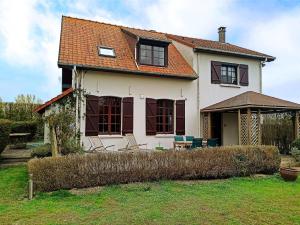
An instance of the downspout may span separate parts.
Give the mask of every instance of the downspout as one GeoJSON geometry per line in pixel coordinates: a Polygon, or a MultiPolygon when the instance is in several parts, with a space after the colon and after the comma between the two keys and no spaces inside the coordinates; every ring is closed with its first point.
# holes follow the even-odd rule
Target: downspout
{"type": "Polygon", "coordinates": [[[266,59],[262,62],[260,62],[260,93],[262,93],[262,67],[264,67],[266,62],[267,62],[267,58],[264,58],[266,59]]]}
{"type": "MultiPolygon", "coordinates": [[[[78,122],[79,109],[78,104],[79,100],[78,102],[78,95],[76,95],[75,110],[75,134],[77,134],[78,130],[79,123],[78,122]]],[[[78,89],[78,74],[76,68],[76,66],[73,66],[73,70],[72,74],[74,78],[74,83],[73,87],[76,92],[78,89]]]]}
{"type": "Polygon", "coordinates": [[[198,122],[197,120],[198,126],[198,137],[200,137],[201,130],[201,126],[200,124],[201,120],[200,107],[200,83],[199,79],[200,81],[199,66],[199,55],[200,54],[196,53],[197,58],[196,63],[196,65],[197,69],[196,67],[198,77],[197,80],[197,118],[198,122]]]}

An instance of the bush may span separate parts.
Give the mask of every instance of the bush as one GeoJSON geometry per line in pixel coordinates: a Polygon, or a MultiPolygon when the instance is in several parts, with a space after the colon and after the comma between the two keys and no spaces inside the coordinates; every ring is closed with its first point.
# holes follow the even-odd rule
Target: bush
{"type": "Polygon", "coordinates": [[[64,155],[72,154],[83,153],[84,151],[83,147],[79,146],[81,145],[76,144],[75,140],[70,140],[63,144],[61,151],[61,154],[64,155]]]}
{"type": "Polygon", "coordinates": [[[9,136],[11,128],[11,122],[8,120],[4,119],[0,119],[0,155],[5,148],[9,142],[9,136]]]}
{"type": "Polygon", "coordinates": [[[30,133],[30,135],[27,140],[27,141],[31,141],[33,139],[37,132],[38,126],[38,122],[36,121],[17,121],[12,123],[11,132],[14,133],[30,133]]]}
{"type": "Polygon", "coordinates": [[[294,140],[292,144],[292,147],[295,148],[299,149],[300,151],[300,138],[299,138],[295,140],[294,140]]]}
{"type": "Polygon", "coordinates": [[[52,191],[60,189],[81,188],[101,185],[134,182],[149,181],[163,179],[192,179],[223,178],[235,176],[244,176],[259,173],[265,173],[270,174],[279,170],[280,158],[278,148],[271,146],[233,146],[227,147],[193,150],[194,151],[176,151],[144,152],[129,153],[123,152],[113,152],[82,155],[72,155],[40,159],[31,159],[28,164],[29,173],[33,175],[33,179],[35,190],[40,191],[52,191]]]}
{"type": "Polygon", "coordinates": [[[51,145],[49,144],[45,144],[40,146],[33,148],[35,149],[32,149],[31,153],[31,157],[35,157],[39,158],[48,157],[52,155],[51,152],[51,145]]]}

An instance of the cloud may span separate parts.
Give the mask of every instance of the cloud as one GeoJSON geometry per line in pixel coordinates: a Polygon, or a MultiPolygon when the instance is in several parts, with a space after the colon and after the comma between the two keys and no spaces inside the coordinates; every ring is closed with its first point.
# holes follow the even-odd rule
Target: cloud
{"type": "Polygon", "coordinates": [[[161,0],[149,6],[145,11],[147,17],[151,26],[156,28],[159,30],[177,34],[182,34],[201,37],[209,37],[216,33],[217,28],[221,25],[229,26],[233,24],[234,20],[234,15],[232,12],[235,0],[216,0],[202,1],[192,0],[188,1],[174,0],[171,3],[167,0],[161,0]]]}
{"type": "Polygon", "coordinates": [[[299,27],[300,21],[300,7],[295,6],[291,7],[284,6],[275,1],[266,3],[258,2],[250,3],[245,1],[241,2],[233,0],[217,0],[201,1],[193,0],[187,1],[173,0],[171,4],[169,0],[160,0],[151,4],[144,8],[145,14],[151,27],[161,31],[215,40],[217,39],[217,28],[222,25],[227,26],[227,40],[231,43],[235,44],[269,54],[278,58],[275,61],[267,64],[263,71],[263,89],[264,93],[300,102],[300,92],[288,91],[289,87],[295,87],[294,83],[300,83],[300,71],[298,67],[298,63],[300,48],[300,31],[299,27]]]}
{"type": "Polygon", "coordinates": [[[51,11],[51,5],[46,2],[41,2],[34,0],[24,0],[20,1],[14,0],[3,0],[0,4],[1,13],[0,14],[0,39],[2,43],[2,47],[1,58],[11,65],[18,67],[22,70],[40,71],[39,76],[46,77],[45,84],[39,91],[44,92],[48,92],[51,96],[59,87],[58,79],[59,75],[59,71],[56,66],[59,38],[60,18],[51,11]]]}
{"type": "Polygon", "coordinates": [[[157,30],[159,31],[217,40],[217,28],[222,25],[228,27],[227,38],[229,42],[277,56],[276,62],[268,63],[263,72],[263,85],[265,93],[284,98],[300,101],[300,95],[287,91],[295,83],[300,83],[300,79],[297,60],[300,49],[300,31],[298,27],[300,23],[300,8],[296,6],[290,7],[283,7],[279,1],[272,1],[272,4],[255,1],[219,0],[185,0],[159,0],[155,1],[147,0],[142,1],[136,0],[127,0],[120,2],[108,0],[76,0],[54,1],[46,0],[42,1],[36,0],[0,0],[0,43],[1,49],[0,58],[10,64],[20,68],[39,72],[41,77],[45,77],[44,86],[37,87],[37,93],[44,93],[44,96],[52,97],[60,91],[59,78],[61,73],[57,67],[61,14],[118,24],[157,30]],[[265,11],[268,5],[268,12],[265,11]]]}

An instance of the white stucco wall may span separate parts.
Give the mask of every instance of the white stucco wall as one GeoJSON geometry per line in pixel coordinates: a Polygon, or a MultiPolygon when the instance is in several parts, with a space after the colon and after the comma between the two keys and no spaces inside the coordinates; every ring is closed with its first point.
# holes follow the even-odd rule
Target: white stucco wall
{"type": "Polygon", "coordinates": [[[260,61],[258,60],[242,58],[226,56],[216,55],[205,53],[198,53],[199,73],[200,95],[200,109],[224,100],[245,92],[250,91],[260,92],[261,78],[260,79],[261,74],[260,69],[261,71],[260,61]],[[249,71],[249,86],[230,85],[218,84],[211,84],[211,61],[218,61],[222,62],[240,64],[244,64],[248,65],[249,71]]]}
{"type": "MultiPolygon", "coordinates": [[[[88,94],[99,96],[134,97],[134,134],[138,143],[147,143],[149,148],[154,148],[157,146],[162,146],[166,148],[171,148],[173,144],[174,135],[166,135],[146,136],[145,123],[145,102],[147,98],[161,99],[161,98],[177,100],[184,99],[186,100],[185,108],[186,112],[185,122],[186,130],[186,135],[199,135],[199,123],[195,122],[199,114],[197,108],[197,99],[194,97],[197,90],[197,81],[169,78],[150,77],[139,75],[132,75],[104,72],[88,71],[84,76],[82,86],[88,94]]],[[[126,143],[121,135],[103,135],[102,138],[104,145],[115,145],[115,150],[125,147],[126,143]]],[[[84,116],[85,112],[85,102],[83,106],[81,124],[81,131],[83,135],[83,143],[87,148],[90,146],[86,137],[85,136],[85,120],[84,116]]]]}

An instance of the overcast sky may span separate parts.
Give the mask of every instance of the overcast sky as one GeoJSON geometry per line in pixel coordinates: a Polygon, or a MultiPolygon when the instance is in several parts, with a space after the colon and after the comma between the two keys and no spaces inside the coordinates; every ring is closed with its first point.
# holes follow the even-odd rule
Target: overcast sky
{"type": "Polygon", "coordinates": [[[300,103],[300,68],[299,64],[300,42],[300,0],[289,1],[285,0],[202,0],[126,0],[122,1],[110,0],[73,0],[59,1],[17,0],[0,0],[0,97],[5,101],[13,101],[18,94],[33,94],[45,101],[60,93],[60,82],[61,73],[57,66],[61,16],[65,15],[124,25],[207,39],[217,40],[217,27],[222,26],[227,26],[227,42],[269,54],[277,58],[274,62],[268,63],[263,69],[263,93],[300,103]]]}

